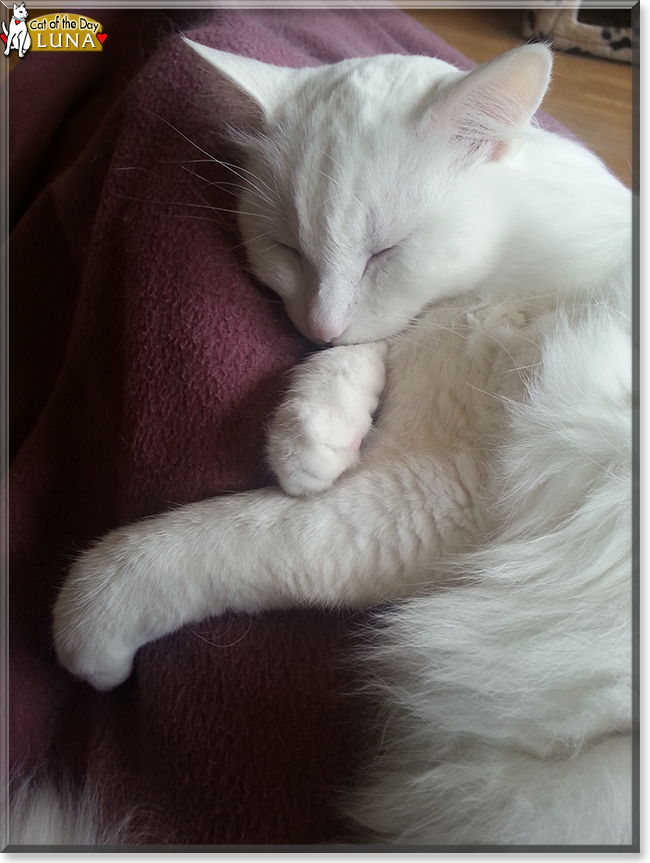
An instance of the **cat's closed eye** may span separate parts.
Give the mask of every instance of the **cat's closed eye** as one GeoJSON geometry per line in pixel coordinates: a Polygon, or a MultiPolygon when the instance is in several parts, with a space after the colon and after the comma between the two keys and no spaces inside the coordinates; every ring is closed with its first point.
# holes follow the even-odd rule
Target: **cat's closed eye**
{"type": "Polygon", "coordinates": [[[283,242],[277,241],[276,246],[279,250],[283,251],[299,259],[303,258],[302,257],[301,252],[294,246],[283,242]]]}
{"type": "Polygon", "coordinates": [[[376,252],[372,255],[370,259],[371,261],[376,260],[386,256],[391,252],[395,250],[396,246],[395,244],[388,247],[386,247],[376,252]]]}
{"type": "Polygon", "coordinates": [[[396,246],[392,244],[392,246],[384,248],[375,253],[371,255],[366,264],[363,275],[365,275],[373,264],[377,263],[383,259],[387,258],[391,252],[395,250],[396,246]]]}

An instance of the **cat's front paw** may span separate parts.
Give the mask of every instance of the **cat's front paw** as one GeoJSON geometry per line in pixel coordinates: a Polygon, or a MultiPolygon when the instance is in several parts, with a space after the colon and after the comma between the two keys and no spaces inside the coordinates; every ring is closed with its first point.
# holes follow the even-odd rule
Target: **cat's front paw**
{"type": "Polygon", "coordinates": [[[290,495],[311,495],[327,490],[345,471],[357,464],[361,444],[371,427],[373,414],[377,408],[385,380],[385,348],[375,344],[333,348],[316,355],[294,371],[291,387],[284,402],[274,416],[269,427],[268,450],[269,461],[283,489],[290,495]]]}
{"type": "Polygon", "coordinates": [[[130,551],[127,537],[120,531],[116,531],[84,554],[72,568],[62,588],[54,608],[53,627],[55,648],[61,664],[75,675],[85,680],[98,690],[108,690],[125,681],[131,675],[134,655],[139,645],[132,643],[128,632],[133,630],[132,616],[136,613],[137,603],[129,599],[128,583],[131,575],[130,551]]]}
{"type": "Polygon", "coordinates": [[[348,413],[323,405],[307,405],[291,400],[283,405],[274,417],[270,428],[268,448],[270,462],[282,488],[289,494],[299,496],[319,493],[330,487],[338,477],[358,461],[361,442],[371,425],[371,412],[365,412],[361,417],[353,417],[348,413]]]}

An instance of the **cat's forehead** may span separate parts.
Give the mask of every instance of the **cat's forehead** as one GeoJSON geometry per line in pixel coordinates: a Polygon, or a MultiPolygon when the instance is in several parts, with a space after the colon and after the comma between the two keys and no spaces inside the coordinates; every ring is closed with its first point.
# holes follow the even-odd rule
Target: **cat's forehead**
{"type": "Polygon", "coordinates": [[[395,55],[382,55],[377,57],[350,60],[315,70],[313,76],[306,81],[302,96],[311,103],[312,110],[320,110],[336,117],[337,112],[344,112],[347,107],[361,112],[360,119],[367,113],[380,107],[387,111],[406,106],[421,97],[425,92],[434,93],[437,85],[458,74],[458,70],[444,62],[433,58],[395,55]]]}
{"type": "Polygon", "coordinates": [[[425,92],[435,92],[435,85],[461,73],[444,62],[432,59],[388,55],[364,60],[353,60],[316,70],[284,105],[268,135],[258,140],[257,156],[260,160],[252,169],[270,176],[269,184],[282,219],[291,226],[291,232],[302,237],[301,246],[315,249],[324,245],[345,243],[361,249],[383,243],[396,223],[408,222],[419,209],[420,197],[431,191],[421,164],[421,148],[416,145],[406,120],[414,102],[425,92]]]}
{"type": "Polygon", "coordinates": [[[358,158],[365,156],[372,160],[373,154],[383,149],[396,154],[399,150],[401,133],[408,129],[409,119],[425,97],[428,103],[448,81],[462,73],[445,62],[433,58],[383,55],[377,57],[344,61],[334,65],[317,68],[301,81],[301,86],[290,94],[275,116],[275,129],[270,136],[282,139],[281,151],[294,162],[301,162],[310,149],[325,150],[337,160],[347,161],[351,152],[358,158]]]}

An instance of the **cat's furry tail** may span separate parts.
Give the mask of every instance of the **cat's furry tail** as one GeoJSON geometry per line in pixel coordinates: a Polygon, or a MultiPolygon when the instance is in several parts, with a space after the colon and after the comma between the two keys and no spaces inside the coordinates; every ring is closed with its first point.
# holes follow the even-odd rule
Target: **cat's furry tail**
{"type": "Polygon", "coordinates": [[[631,353],[628,315],[611,306],[591,309],[577,325],[562,324],[546,348],[527,403],[512,407],[512,436],[505,446],[495,482],[494,503],[505,526],[486,548],[460,561],[464,586],[409,600],[380,619],[379,630],[367,652],[385,710],[384,742],[371,781],[349,808],[358,823],[385,842],[422,845],[628,845],[633,842],[632,577],[632,490],[631,353]]]}
{"type": "Polygon", "coordinates": [[[49,846],[55,848],[62,846],[119,846],[125,843],[130,820],[126,818],[119,823],[109,826],[105,823],[97,795],[88,788],[76,790],[71,783],[63,783],[59,779],[30,776],[10,788],[10,795],[7,845],[23,848],[33,846],[49,846]]]}

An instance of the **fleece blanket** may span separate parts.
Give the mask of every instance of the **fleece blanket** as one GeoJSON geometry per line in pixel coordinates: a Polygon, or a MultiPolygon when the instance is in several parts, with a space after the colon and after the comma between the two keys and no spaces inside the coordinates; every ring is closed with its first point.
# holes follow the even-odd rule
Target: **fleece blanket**
{"type": "Polygon", "coordinates": [[[96,538],[120,524],[208,496],[272,484],[264,459],[264,424],[281,397],[288,370],[311,349],[290,324],[277,300],[247,273],[233,213],[236,154],[219,140],[219,89],[211,93],[211,110],[200,94],[205,78],[177,35],[180,29],[206,44],[281,65],[303,66],[380,53],[425,53],[468,67],[465,59],[399,10],[225,10],[179,15],[92,9],[108,36],[102,55],[35,54],[20,61],[10,78],[12,230],[10,241],[11,362],[10,575],[10,756],[12,776],[47,769],[98,789],[108,822],[134,809],[139,842],[183,845],[309,845],[345,841],[350,835],[336,803],[378,746],[371,705],[358,694],[356,673],[348,658],[360,617],[307,609],[256,616],[228,615],[189,627],[141,650],[133,677],[112,693],[97,693],[59,668],[51,644],[51,607],[72,557],[96,538]]]}

